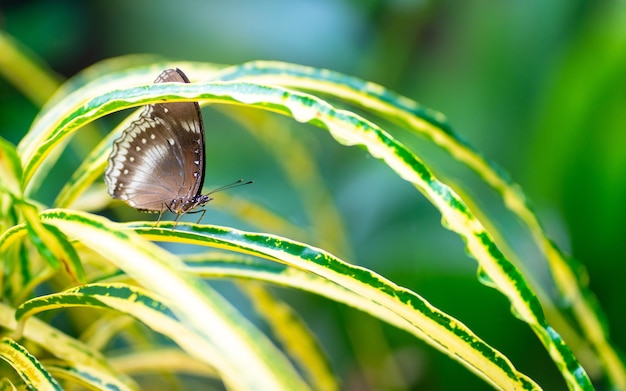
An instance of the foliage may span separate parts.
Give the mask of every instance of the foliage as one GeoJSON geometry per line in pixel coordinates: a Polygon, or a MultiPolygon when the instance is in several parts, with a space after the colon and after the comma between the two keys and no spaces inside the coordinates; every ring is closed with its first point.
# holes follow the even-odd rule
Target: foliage
{"type": "MultiPolygon", "coordinates": [[[[202,105],[244,107],[235,114],[265,119],[276,113],[296,121],[295,129],[304,129],[306,123],[329,133],[339,145],[360,147],[414,187],[441,213],[443,227],[461,236],[468,252],[478,263],[478,281],[496,289],[510,302],[512,314],[527,324],[541,342],[570,389],[594,389],[573,348],[588,350],[601,363],[606,380],[616,389],[626,387],[624,364],[610,342],[601,312],[584,278],[584,267],[564,254],[546,235],[519,187],[454,133],[444,116],[375,84],[330,71],[276,62],[254,62],[228,67],[202,63],[164,61],[152,58],[124,57],[98,63],[63,84],[49,100],[17,147],[4,140],[0,143],[2,231],[0,249],[3,261],[1,323],[8,332],[2,343],[1,357],[9,363],[25,384],[40,389],[55,389],[75,383],[96,389],[133,389],[146,384],[131,376],[133,370],[157,369],[162,373],[187,373],[221,380],[227,388],[240,389],[339,389],[339,384],[312,333],[289,306],[265,290],[272,285],[310,292],[362,311],[419,338],[460,363],[496,389],[540,389],[536,382],[516,368],[510,359],[453,316],[429,303],[425,298],[370,269],[349,263],[333,253],[345,252],[339,217],[327,200],[306,148],[277,129],[273,135],[258,133],[259,138],[279,137],[280,147],[276,152],[296,157],[283,163],[295,182],[300,172],[313,180],[298,187],[309,216],[330,216],[311,220],[314,231],[332,252],[291,238],[270,233],[272,222],[288,220],[252,203],[242,217],[262,232],[206,224],[141,222],[119,223],[101,213],[110,203],[100,182],[111,144],[134,116],[129,116],[86,155],[69,179],[55,177],[63,186],[48,207],[40,191],[73,137],[90,130],[93,121],[125,109],[163,101],[200,101],[202,105]],[[412,147],[392,135],[399,127],[413,138],[417,134],[477,174],[500,195],[505,206],[529,227],[539,248],[545,253],[558,296],[546,295],[523,264],[514,264],[500,247],[498,228],[483,219],[484,214],[468,190],[439,179],[412,147]],[[236,281],[244,295],[249,295],[271,331],[265,333],[205,280],[218,278],[236,281]],[[196,82],[189,84],[152,84],[150,80],[164,68],[180,67],[196,82]],[[49,310],[62,310],[68,320],[60,324],[50,321],[49,310]],[[170,246],[181,243],[194,250],[193,256],[170,246]],[[120,365],[144,353],[154,353],[129,366],[120,365]],[[577,344],[567,345],[560,333],[577,344]]],[[[1,44],[15,49],[5,68],[32,62],[4,35],[1,44]]],[[[185,389],[185,377],[172,379],[185,389]]]]}

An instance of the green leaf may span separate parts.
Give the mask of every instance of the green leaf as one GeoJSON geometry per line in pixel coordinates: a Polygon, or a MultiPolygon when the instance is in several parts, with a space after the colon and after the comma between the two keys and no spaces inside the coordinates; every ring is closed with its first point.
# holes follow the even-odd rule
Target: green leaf
{"type": "MultiPolygon", "coordinates": [[[[0,175],[0,189],[2,193],[9,194],[14,198],[21,199],[21,194],[20,179],[22,175],[22,169],[20,160],[15,147],[5,139],[0,137],[0,171],[3,175],[0,175]]],[[[2,210],[5,210],[4,206],[2,210]]]]}
{"type": "Polygon", "coordinates": [[[0,53],[2,53],[0,60],[0,72],[5,78],[11,82],[37,105],[42,105],[56,89],[59,85],[57,78],[47,66],[28,49],[15,40],[4,31],[0,31],[0,53]]]}
{"type": "Polygon", "coordinates": [[[237,388],[254,388],[256,384],[263,384],[272,389],[308,389],[286,358],[271,344],[269,340],[227,302],[201,280],[181,270],[183,265],[179,259],[155,245],[144,240],[134,232],[112,223],[103,218],[83,213],[58,210],[52,210],[41,214],[45,222],[56,226],[67,235],[114,263],[149,291],[157,292],[167,306],[189,333],[203,342],[201,352],[191,346],[184,346],[198,356],[206,359],[219,371],[226,385],[237,388]]]}
{"type": "MultiPolygon", "coordinates": [[[[40,312],[69,307],[86,307],[100,309],[112,309],[133,316],[156,331],[166,335],[194,356],[207,363],[216,359],[210,356],[213,348],[207,344],[206,340],[189,329],[185,323],[180,321],[159,295],[154,294],[144,289],[123,284],[90,284],[75,288],[59,293],[38,297],[30,300],[21,305],[16,312],[16,318],[22,321],[40,312]]],[[[90,379],[95,382],[101,382],[110,377],[108,373],[101,373],[95,369],[74,366],[64,368],[64,373],[82,381],[90,379]]]]}
{"type": "Polygon", "coordinates": [[[132,381],[111,369],[99,352],[87,346],[79,340],[70,337],[59,330],[36,318],[30,319],[26,325],[22,324],[18,326],[15,319],[15,311],[3,304],[0,304],[0,323],[5,328],[9,330],[15,330],[21,337],[37,344],[58,358],[63,360],[68,363],[79,366],[86,366],[97,372],[107,373],[128,385],[132,388],[132,381]]]}
{"type": "Polygon", "coordinates": [[[21,345],[9,338],[4,337],[0,341],[0,358],[10,364],[29,388],[42,391],[51,390],[60,391],[62,389],[58,383],[34,356],[33,356],[21,345]]]}
{"type": "MultiPolygon", "coordinates": [[[[72,245],[63,234],[56,227],[47,225],[41,221],[36,211],[36,206],[26,202],[21,201],[18,208],[22,215],[26,220],[26,231],[29,239],[42,257],[52,269],[58,270],[62,264],[65,270],[72,278],[77,283],[85,283],[85,277],[83,269],[77,253],[72,245]]],[[[25,278],[24,282],[26,285],[22,292],[23,296],[27,294],[44,280],[50,277],[50,273],[45,272],[40,274],[34,279],[25,278]]],[[[5,247],[5,235],[0,238],[0,251],[5,247]]],[[[8,230],[4,233],[13,236],[12,230],[8,230]]]]}
{"type": "Polygon", "coordinates": [[[0,378],[0,391],[17,391],[17,389],[10,380],[6,378],[2,378],[1,380],[0,378]]]}
{"type": "Polygon", "coordinates": [[[210,378],[217,379],[219,375],[214,368],[204,362],[194,358],[179,349],[170,347],[166,348],[156,347],[145,349],[112,353],[114,354],[108,358],[114,367],[122,369],[129,374],[140,374],[148,372],[161,371],[169,373],[188,374],[210,378]]]}
{"type": "Polygon", "coordinates": [[[54,361],[50,362],[46,362],[46,367],[48,371],[58,379],[65,379],[95,390],[114,391],[131,391],[136,389],[129,386],[113,376],[108,372],[104,371],[81,364],[68,365],[60,361],[54,361]]]}
{"type": "MultiPolygon", "coordinates": [[[[257,256],[291,266],[285,270],[282,266],[263,265],[257,272],[268,276],[273,272],[275,278],[286,276],[282,281],[287,281],[294,286],[302,284],[302,288],[320,292],[338,301],[364,310],[377,317],[408,331],[459,362],[494,386],[503,388],[540,389],[534,382],[516,370],[507,358],[484,342],[460,322],[434,307],[415,293],[394,283],[367,269],[346,263],[322,250],[280,237],[219,227],[179,223],[177,227],[189,229],[187,231],[171,230],[173,223],[162,223],[159,228],[133,223],[135,230],[150,240],[180,242],[224,249],[257,256]]],[[[248,265],[248,271],[257,267],[248,265]]],[[[250,278],[255,274],[246,274],[250,278]]]]}

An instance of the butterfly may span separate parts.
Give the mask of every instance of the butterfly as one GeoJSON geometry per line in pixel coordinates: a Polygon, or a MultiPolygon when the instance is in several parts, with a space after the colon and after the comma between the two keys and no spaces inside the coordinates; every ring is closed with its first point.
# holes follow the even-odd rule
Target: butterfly
{"type": "MultiPolygon", "coordinates": [[[[176,224],[185,213],[195,213],[194,209],[203,206],[213,199],[210,195],[218,191],[243,184],[241,180],[213,191],[207,194],[201,194],[205,175],[205,133],[200,108],[198,102],[170,102],[146,105],[138,119],[133,122],[113,144],[104,178],[110,195],[141,211],[159,213],[158,223],[166,210],[177,215],[176,224]]],[[[156,79],[154,83],[189,83],[189,78],[178,68],[164,70],[156,79]]],[[[202,210],[202,214],[198,222],[202,219],[206,210],[202,210]]]]}

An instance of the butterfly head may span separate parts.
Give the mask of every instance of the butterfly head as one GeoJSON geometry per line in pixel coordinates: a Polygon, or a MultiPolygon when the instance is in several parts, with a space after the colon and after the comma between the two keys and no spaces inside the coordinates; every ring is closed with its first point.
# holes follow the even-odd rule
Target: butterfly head
{"type": "Polygon", "coordinates": [[[213,199],[213,198],[208,195],[197,194],[191,197],[182,197],[174,199],[169,203],[166,206],[169,211],[176,214],[184,214],[189,212],[196,208],[201,207],[213,199]]]}

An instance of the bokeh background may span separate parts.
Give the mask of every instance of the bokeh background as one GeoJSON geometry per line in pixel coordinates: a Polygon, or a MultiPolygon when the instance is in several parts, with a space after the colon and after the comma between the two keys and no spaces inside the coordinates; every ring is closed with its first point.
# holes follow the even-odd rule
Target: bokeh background
{"type": "MultiPolygon", "coordinates": [[[[587,266],[591,286],[606,313],[613,341],[626,349],[626,283],[626,96],[626,3],[622,1],[472,1],[348,0],[120,1],[1,1],[0,27],[30,48],[64,79],[100,60],[126,54],[153,53],[174,59],[233,64],[259,59],[284,61],[335,70],[381,84],[445,114],[460,135],[507,172],[524,188],[552,239],[587,266]]],[[[439,214],[418,192],[362,150],[337,146],[324,131],[282,120],[278,120],[310,146],[345,225],[349,247],[343,255],[411,289],[459,319],[511,358],[517,367],[549,390],[566,389],[556,370],[530,330],[510,314],[505,298],[476,281],[476,262],[465,255],[461,240],[441,227],[439,214]]],[[[357,312],[319,298],[291,291],[286,297],[316,333],[345,389],[431,390],[488,389],[487,385],[456,363],[416,339],[357,312]]],[[[226,115],[209,108],[204,110],[208,133],[207,186],[224,184],[237,177],[253,178],[256,183],[236,193],[306,228],[306,217],[273,157],[226,115]]],[[[499,200],[467,172],[415,141],[437,173],[455,183],[464,184],[489,209],[528,268],[541,264],[520,224],[505,213],[499,200]]],[[[0,80],[0,135],[17,144],[39,109],[4,80],[0,80]]],[[[216,206],[208,211],[205,223],[229,223],[216,206]]],[[[110,131],[116,121],[104,118],[102,127],[110,131]]]]}

